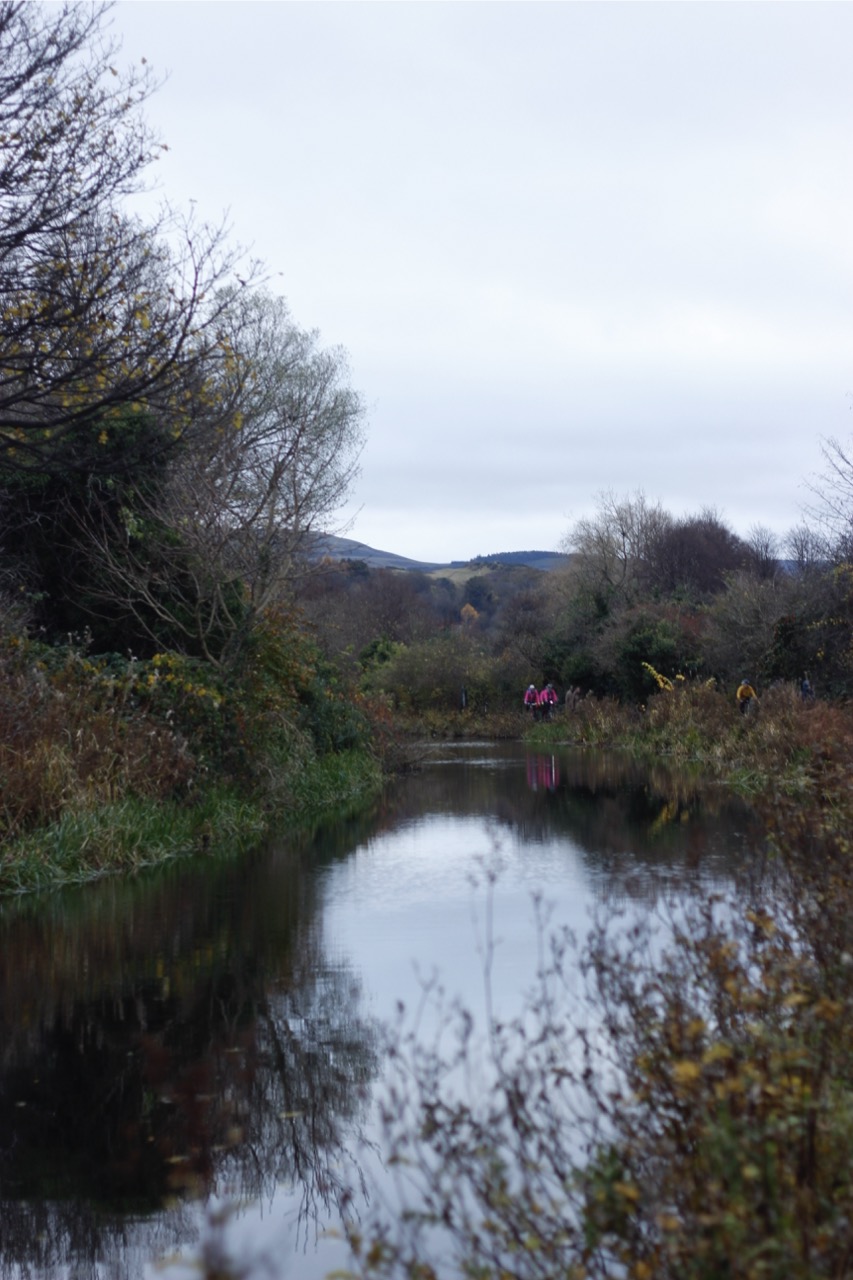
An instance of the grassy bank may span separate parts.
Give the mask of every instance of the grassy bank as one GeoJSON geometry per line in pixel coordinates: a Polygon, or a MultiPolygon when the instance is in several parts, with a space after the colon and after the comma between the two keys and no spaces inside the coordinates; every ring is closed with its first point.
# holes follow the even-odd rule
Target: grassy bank
{"type": "MultiPolygon", "coordinates": [[[[25,892],[94,880],[108,874],[131,874],[143,868],[187,855],[234,856],[255,846],[264,835],[274,814],[263,797],[246,797],[233,788],[212,787],[188,805],[180,801],[132,796],[91,809],[68,809],[54,822],[20,837],[5,846],[0,867],[0,894],[25,892]]],[[[336,815],[363,804],[381,785],[381,773],[375,761],[366,751],[319,758],[302,767],[291,781],[291,801],[284,812],[293,828],[309,824],[325,814],[336,815]]]]}
{"type": "Polygon", "coordinates": [[[562,712],[554,721],[528,726],[526,740],[538,744],[627,748],[639,756],[698,765],[708,776],[724,781],[749,794],[783,791],[800,795],[815,788],[836,787],[843,776],[853,775],[853,716],[848,708],[823,702],[804,703],[794,688],[785,684],[769,690],[761,699],[753,715],[741,716],[731,699],[712,685],[684,682],[660,691],[639,707],[610,700],[584,699],[571,711],[562,712]]]}
{"type": "Polygon", "coordinates": [[[369,744],[368,724],[342,695],[320,681],[310,667],[298,664],[265,670],[256,664],[245,679],[227,681],[206,666],[166,653],[144,663],[114,655],[89,656],[77,646],[48,647],[12,633],[0,643],[0,893],[17,893],[132,871],[196,852],[210,856],[238,853],[260,840],[272,817],[296,825],[361,804],[381,786],[381,767],[369,744]]]}
{"type": "Polygon", "coordinates": [[[535,747],[567,746],[624,749],[639,757],[697,766],[703,774],[751,795],[781,791],[800,796],[814,788],[837,785],[841,776],[853,774],[853,715],[848,707],[822,701],[804,702],[795,687],[783,683],[766,691],[750,716],[741,716],[732,697],[711,683],[676,681],[640,705],[588,696],[570,709],[560,706],[551,721],[535,722],[521,710],[486,711],[478,710],[428,711],[415,715],[395,714],[397,733],[412,740],[464,741],[478,739],[521,739],[535,747]]]}

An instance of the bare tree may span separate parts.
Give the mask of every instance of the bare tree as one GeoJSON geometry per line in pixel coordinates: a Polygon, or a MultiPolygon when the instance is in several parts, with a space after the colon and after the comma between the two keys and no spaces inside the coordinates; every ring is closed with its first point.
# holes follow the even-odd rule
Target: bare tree
{"type": "Polygon", "coordinates": [[[846,444],[831,436],[822,442],[821,450],[825,465],[824,472],[805,482],[812,495],[812,501],[805,508],[806,515],[818,524],[824,535],[824,556],[836,562],[849,561],[853,556],[853,438],[846,444]]]}
{"type": "Polygon", "coordinates": [[[650,557],[653,544],[672,523],[672,519],[658,503],[650,504],[641,490],[632,496],[617,498],[611,490],[598,494],[598,509],[595,515],[578,521],[565,539],[564,550],[573,556],[569,572],[575,580],[595,592],[601,593],[629,604],[643,589],[650,565],[650,557]]]}
{"type": "Polygon", "coordinates": [[[310,554],[312,533],[329,528],[356,475],[363,436],[363,404],[350,385],[344,351],[320,348],[317,333],[302,330],[293,322],[283,300],[262,294],[241,294],[228,312],[230,331],[225,336],[230,358],[208,390],[208,417],[194,426],[170,461],[165,480],[148,494],[135,494],[133,507],[103,523],[95,533],[98,556],[105,569],[102,602],[106,608],[120,603],[155,639],[167,632],[175,646],[188,646],[215,662],[230,662],[239,652],[260,613],[285,596],[310,554]]]}
{"type": "Polygon", "coordinates": [[[832,554],[832,546],[825,533],[804,523],[793,528],[785,535],[784,545],[789,557],[801,573],[814,572],[821,572],[826,569],[832,554]]]}
{"type": "Polygon", "coordinates": [[[767,527],[760,524],[755,524],[748,529],[746,541],[751,554],[752,564],[759,577],[765,579],[773,577],[777,570],[779,559],[779,539],[775,533],[767,527]]]}

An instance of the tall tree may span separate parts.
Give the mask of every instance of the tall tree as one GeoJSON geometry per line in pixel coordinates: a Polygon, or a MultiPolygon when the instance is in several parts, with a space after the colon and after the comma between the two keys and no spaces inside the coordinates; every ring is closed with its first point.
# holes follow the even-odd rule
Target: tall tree
{"type": "Polygon", "coordinates": [[[237,255],[225,248],[222,232],[184,222],[166,210],[152,226],[127,215],[123,201],[139,187],[160,146],[145,122],[141,108],[154,86],[147,68],[120,74],[114,65],[117,48],[105,35],[107,6],[80,2],[46,7],[21,0],[0,0],[0,473],[108,473],[121,455],[125,468],[132,459],[103,447],[123,423],[128,406],[144,406],[161,428],[145,440],[145,451],[167,447],[193,419],[193,404],[207,383],[211,358],[219,355],[221,311],[229,295],[215,288],[230,276],[237,255]]]}
{"type": "MultiPolygon", "coordinates": [[[[219,389],[234,364],[230,310],[240,295],[233,273],[240,253],[227,247],[223,230],[193,224],[166,209],[149,223],[128,214],[126,199],[144,186],[146,171],[161,149],[143,117],[145,101],[156,86],[147,67],[119,73],[106,22],[109,5],[82,3],[42,6],[19,0],[0,0],[0,546],[4,584],[35,603],[37,621],[54,632],[78,628],[91,618],[101,582],[91,555],[91,533],[131,523],[140,499],[162,491],[169,459],[199,432],[209,432],[212,417],[234,415],[219,389]]],[[[111,609],[108,640],[122,637],[122,613],[111,609]]],[[[259,268],[241,263],[250,281],[259,268]]]]}
{"type": "Polygon", "coordinates": [[[345,353],[340,348],[322,349],[317,334],[297,327],[283,300],[264,293],[243,293],[231,303],[223,340],[230,355],[209,385],[209,412],[202,412],[171,457],[163,478],[144,491],[136,488],[132,507],[105,508],[102,523],[88,525],[89,540],[101,569],[95,609],[133,616],[154,641],[188,649],[216,662],[234,662],[263,610],[282,600],[312,555],[314,533],[328,530],[356,475],[363,436],[363,404],[350,385],[345,353]]]}
{"type": "Polygon", "coordinates": [[[697,515],[690,515],[669,522],[667,526],[655,530],[650,542],[646,583],[649,588],[667,597],[681,591],[692,597],[706,597],[723,588],[725,574],[750,565],[754,557],[749,545],[728,528],[713,508],[706,508],[697,515]]]}
{"type": "Polygon", "coordinates": [[[608,604],[629,604],[646,590],[653,548],[672,523],[672,519],[659,503],[651,504],[642,491],[621,498],[608,491],[599,494],[596,515],[579,520],[567,536],[564,548],[572,557],[568,570],[569,580],[608,604]]]}
{"type": "Polygon", "coordinates": [[[780,541],[776,534],[766,526],[755,524],[749,528],[747,535],[747,542],[751,555],[752,567],[761,579],[773,578],[779,567],[780,541]]]}

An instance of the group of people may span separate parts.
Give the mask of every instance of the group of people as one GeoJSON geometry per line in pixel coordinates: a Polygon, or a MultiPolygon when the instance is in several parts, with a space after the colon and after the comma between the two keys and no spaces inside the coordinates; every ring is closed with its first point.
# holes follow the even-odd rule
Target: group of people
{"type": "MultiPolygon", "coordinates": [[[[552,683],[548,682],[540,691],[532,682],[526,689],[523,700],[525,709],[531,714],[533,719],[550,719],[558,702],[558,696],[552,683]]],[[[745,715],[755,710],[758,704],[757,692],[751,682],[744,678],[738,685],[735,696],[739,712],[745,715]]],[[[815,698],[813,687],[806,674],[800,683],[800,693],[804,702],[812,702],[815,698]]],[[[580,690],[572,689],[566,693],[566,707],[574,706],[580,695],[580,690]]]]}
{"type": "Polygon", "coordinates": [[[543,687],[541,691],[537,691],[535,684],[531,683],[524,694],[524,706],[534,719],[550,719],[558,702],[558,696],[553,684],[549,682],[543,687]]]}

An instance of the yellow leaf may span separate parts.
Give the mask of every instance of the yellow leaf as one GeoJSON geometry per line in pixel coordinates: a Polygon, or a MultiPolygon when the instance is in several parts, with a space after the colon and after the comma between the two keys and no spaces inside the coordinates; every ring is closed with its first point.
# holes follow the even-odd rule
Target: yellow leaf
{"type": "Polygon", "coordinates": [[[662,1231],[677,1231],[681,1225],[679,1217],[669,1213],[658,1213],[655,1220],[662,1231]]]}
{"type": "Polygon", "coordinates": [[[729,1060],[732,1056],[732,1050],[730,1046],[723,1042],[715,1042],[708,1047],[703,1054],[702,1061],[705,1064],[710,1064],[718,1061],[729,1060]]]}
{"type": "Polygon", "coordinates": [[[783,1000],[783,1006],[787,1008],[794,1008],[802,1005],[808,1003],[808,997],[801,992],[792,992],[783,1000]]]}
{"type": "Polygon", "coordinates": [[[687,1059],[674,1063],[672,1069],[672,1074],[675,1081],[680,1084],[689,1083],[695,1081],[701,1074],[701,1067],[694,1061],[687,1059]]]}

